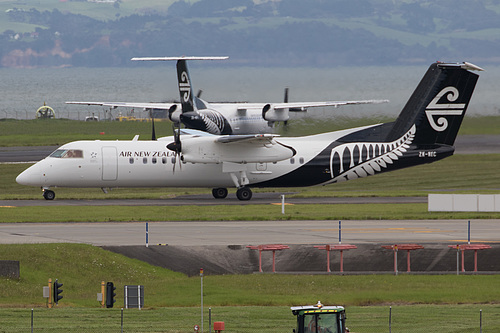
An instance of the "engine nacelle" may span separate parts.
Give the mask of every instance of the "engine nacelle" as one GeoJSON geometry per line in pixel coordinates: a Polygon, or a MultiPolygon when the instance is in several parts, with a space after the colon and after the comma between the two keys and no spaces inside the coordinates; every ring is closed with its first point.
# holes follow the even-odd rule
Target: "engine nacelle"
{"type": "Polygon", "coordinates": [[[168,116],[171,121],[175,123],[179,123],[180,121],[180,116],[182,112],[178,107],[177,104],[173,104],[169,109],[168,112],[168,116]]]}
{"type": "Polygon", "coordinates": [[[215,142],[213,138],[207,137],[198,137],[196,138],[182,140],[182,157],[184,162],[199,163],[220,163],[224,162],[239,163],[256,163],[275,162],[291,158],[295,155],[296,151],[292,148],[275,142],[274,144],[264,144],[260,145],[253,143],[225,143],[215,142]]]}
{"type": "Polygon", "coordinates": [[[262,115],[263,119],[270,122],[283,121],[288,121],[289,119],[289,109],[287,108],[277,109],[276,110],[272,104],[267,104],[263,107],[262,111],[262,115]]]}

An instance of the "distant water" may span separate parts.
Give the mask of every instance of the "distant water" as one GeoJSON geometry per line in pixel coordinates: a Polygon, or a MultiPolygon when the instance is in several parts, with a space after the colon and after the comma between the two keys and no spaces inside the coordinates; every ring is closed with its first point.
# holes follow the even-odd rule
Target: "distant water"
{"type": "MultiPolygon", "coordinates": [[[[198,62],[189,67],[195,94],[199,89],[203,90],[202,99],[213,101],[283,102],[284,87],[289,87],[290,101],[316,101],[370,99],[390,99],[390,104],[360,106],[346,106],[335,109],[329,108],[308,111],[307,116],[351,116],[358,117],[376,115],[396,116],[404,105],[425,72],[427,66],[315,68],[245,68],[226,67],[222,65],[202,64],[198,62]]],[[[45,103],[55,109],[57,117],[83,120],[87,116],[94,114],[103,119],[104,109],[98,106],[66,105],[66,101],[148,102],[157,102],[178,100],[177,81],[175,63],[164,63],[156,67],[122,68],[0,69],[0,89],[1,93],[0,118],[34,119],[36,110],[45,103]]],[[[500,85],[500,67],[491,67],[480,73],[480,78],[468,111],[468,115],[500,115],[500,105],[497,98],[500,85]]],[[[120,112],[125,115],[132,110],[118,109],[111,111],[113,118],[120,112]]],[[[140,110],[134,110],[135,117],[146,117],[145,113],[140,110]]]]}

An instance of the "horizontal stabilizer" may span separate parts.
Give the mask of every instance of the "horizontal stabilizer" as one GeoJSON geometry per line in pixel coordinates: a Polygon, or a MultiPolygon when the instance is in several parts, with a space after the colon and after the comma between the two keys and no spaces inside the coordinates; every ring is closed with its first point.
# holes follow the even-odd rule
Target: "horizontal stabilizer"
{"type": "Polygon", "coordinates": [[[207,56],[203,57],[191,56],[184,56],[180,57],[135,57],[130,60],[135,61],[170,61],[189,60],[225,60],[229,58],[228,56],[207,56]]]}

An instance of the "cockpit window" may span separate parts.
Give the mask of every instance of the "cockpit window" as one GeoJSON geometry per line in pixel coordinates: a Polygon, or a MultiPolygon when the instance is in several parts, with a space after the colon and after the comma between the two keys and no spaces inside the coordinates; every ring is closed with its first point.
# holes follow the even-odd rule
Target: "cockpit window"
{"type": "Polygon", "coordinates": [[[83,158],[83,152],[82,150],[74,149],[64,150],[66,149],[58,149],[51,154],[50,157],[61,158],[83,158]]]}
{"type": "Polygon", "coordinates": [[[66,152],[68,150],[61,149],[59,149],[55,151],[49,156],[52,157],[59,158],[63,156],[66,152]]]}

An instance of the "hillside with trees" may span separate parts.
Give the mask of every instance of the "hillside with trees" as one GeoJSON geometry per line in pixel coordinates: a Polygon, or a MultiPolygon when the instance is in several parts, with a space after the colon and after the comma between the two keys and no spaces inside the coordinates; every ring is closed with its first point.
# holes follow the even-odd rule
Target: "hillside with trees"
{"type": "Polygon", "coordinates": [[[100,3],[76,0],[56,3],[52,8],[40,7],[39,1],[27,0],[21,5],[16,1],[1,2],[4,9],[0,37],[0,67],[53,67],[76,66],[92,67],[135,66],[129,59],[138,56],[215,55],[229,55],[233,65],[266,66],[320,66],[426,64],[436,60],[477,62],[483,64],[500,62],[500,0],[444,0],[432,1],[350,0],[260,0],[210,0],[165,2],[133,1],[137,7],[130,8],[131,1],[123,2],[119,0],[100,3]]]}

